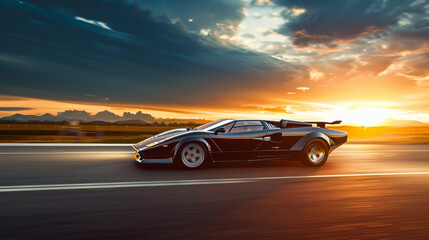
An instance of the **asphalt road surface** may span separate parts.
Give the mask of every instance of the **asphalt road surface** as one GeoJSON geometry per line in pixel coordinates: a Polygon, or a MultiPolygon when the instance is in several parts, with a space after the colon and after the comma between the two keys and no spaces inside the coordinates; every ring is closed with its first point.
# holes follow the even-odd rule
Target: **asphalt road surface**
{"type": "Polygon", "coordinates": [[[295,162],[233,163],[215,164],[209,168],[194,171],[175,169],[167,165],[139,168],[134,165],[132,147],[120,145],[14,145],[0,144],[0,239],[429,239],[429,145],[346,145],[333,152],[324,166],[320,168],[306,168],[295,162]]]}

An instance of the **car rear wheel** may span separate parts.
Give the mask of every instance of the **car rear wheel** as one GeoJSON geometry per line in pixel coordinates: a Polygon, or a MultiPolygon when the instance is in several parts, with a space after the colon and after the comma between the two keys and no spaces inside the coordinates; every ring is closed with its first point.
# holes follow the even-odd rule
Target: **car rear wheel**
{"type": "Polygon", "coordinates": [[[206,159],[206,153],[205,149],[201,144],[197,143],[189,143],[182,147],[179,157],[180,161],[180,162],[185,168],[192,169],[196,169],[201,167],[204,163],[206,159]]]}
{"type": "Polygon", "coordinates": [[[308,166],[315,167],[322,166],[326,161],[328,157],[328,149],[327,145],[323,140],[319,139],[314,139],[307,143],[305,147],[300,160],[303,165],[308,166]]]}

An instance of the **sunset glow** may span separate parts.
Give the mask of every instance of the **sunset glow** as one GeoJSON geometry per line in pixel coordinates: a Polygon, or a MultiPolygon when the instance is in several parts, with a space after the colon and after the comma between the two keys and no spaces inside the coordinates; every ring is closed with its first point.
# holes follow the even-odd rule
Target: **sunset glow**
{"type": "Polygon", "coordinates": [[[3,3],[2,14],[7,20],[1,34],[3,39],[0,49],[1,86],[0,91],[0,118],[15,114],[40,115],[74,109],[94,113],[106,110],[116,113],[144,111],[158,118],[213,119],[238,117],[247,118],[314,120],[343,120],[344,124],[359,126],[380,126],[392,120],[429,123],[429,44],[424,35],[427,30],[424,20],[429,13],[429,5],[424,1],[386,2],[382,4],[377,1],[360,4],[343,1],[314,4],[309,1],[247,1],[224,1],[190,5],[185,9],[176,3],[168,1],[144,5],[121,2],[109,2],[109,7],[100,12],[87,12],[86,8],[78,4],[63,6],[67,11],[59,12],[49,4],[28,1],[3,3]],[[32,21],[19,16],[33,15],[32,21]],[[54,26],[48,30],[42,26],[54,26]],[[43,31],[43,36],[34,34],[43,31]]]}
{"type": "Polygon", "coordinates": [[[429,0],[4,0],[0,0],[0,161],[2,230],[5,239],[53,239],[66,237],[72,239],[282,239],[429,239],[429,0]]]}
{"type": "Polygon", "coordinates": [[[376,108],[360,108],[356,109],[339,109],[333,112],[333,115],[341,116],[344,122],[350,124],[350,125],[370,127],[371,126],[378,126],[384,121],[390,117],[391,113],[388,109],[376,108]]]}
{"type": "MultiPolygon", "coordinates": [[[[79,103],[72,103],[24,98],[15,98],[17,99],[0,100],[0,108],[6,108],[12,104],[21,106],[24,110],[15,110],[20,113],[31,115],[41,115],[47,113],[55,115],[55,113],[73,109],[82,111],[86,111],[92,114],[102,111],[107,110],[121,116],[123,112],[135,113],[138,111],[143,111],[159,118],[167,118],[202,119],[213,120],[225,118],[256,119],[267,119],[271,120],[286,119],[291,119],[307,121],[310,120],[321,120],[325,121],[342,120],[344,124],[354,126],[381,126],[389,119],[396,119],[403,120],[412,119],[423,122],[429,122],[428,116],[424,114],[419,114],[415,112],[397,110],[389,108],[391,104],[384,102],[349,102],[333,104],[328,104],[300,101],[289,101],[287,105],[277,106],[264,105],[258,106],[248,106],[244,105],[240,107],[227,109],[217,108],[186,108],[186,106],[180,107],[181,111],[175,112],[175,108],[165,108],[153,106],[137,106],[130,105],[126,107],[122,106],[104,105],[91,105],[79,103]],[[372,105],[377,107],[368,107],[372,105]],[[39,106],[47,106],[42,108],[39,106]]],[[[2,111],[0,117],[8,116],[10,111],[2,111]]]]}

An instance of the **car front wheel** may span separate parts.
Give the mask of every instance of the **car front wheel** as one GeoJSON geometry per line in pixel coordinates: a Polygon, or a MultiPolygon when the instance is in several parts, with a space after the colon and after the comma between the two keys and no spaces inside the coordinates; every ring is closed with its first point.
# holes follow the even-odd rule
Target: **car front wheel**
{"type": "Polygon", "coordinates": [[[319,139],[314,139],[307,143],[305,147],[300,160],[303,165],[308,166],[315,167],[322,166],[326,161],[328,157],[328,149],[327,145],[323,140],[319,139]]]}
{"type": "Polygon", "coordinates": [[[201,144],[197,143],[189,143],[184,146],[181,149],[179,157],[180,162],[185,168],[192,169],[196,169],[201,167],[205,161],[206,157],[206,153],[205,149],[201,144]]]}

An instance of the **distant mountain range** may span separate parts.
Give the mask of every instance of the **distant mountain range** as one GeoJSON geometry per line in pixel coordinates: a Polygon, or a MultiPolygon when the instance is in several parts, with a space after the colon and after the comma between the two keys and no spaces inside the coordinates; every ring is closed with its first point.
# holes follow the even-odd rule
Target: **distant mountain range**
{"type": "Polygon", "coordinates": [[[93,115],[85,111],[73,110],[66,110],[66,111],[57,113],[57,115],[54,115],[47,113],[43,115],[31,115],[15,114],[11,116],[0,118],[0,121],[5,122],[65,122],[78,121],[88,123],[92,123],[96,124],[97,122],[100,124],[106,123],[127,124],[143,124],[155,122],[155,118],[151,115],[147,113],[143,113],[140,111],[134,114],[129,112],[124,112],[122,116],[117,115],[107,110],[96,113],[98,114],[93,115]]]}
{"type": "MultiPolygon", "coordinates": [[[[65,110],[67,111],[57,113],[57,115],[53,115],[48,113],[41,115],[30,115],[16,114],[6,117],[0,118],[0,123],[11,122],[16,123],[14,122],[24,123],[39,122],[56,123],[77,121],[89,124],[94,124],[101,125],[105,124],[134,125],[143,125],[155,122],[169,124],[182,124],[186,123],[203,124],[209,122],[209,120],[203,119],[188,119],[166,118],[156,118],[147,113],[143,113],[140,111],[134,114],[129,112],[125,112],[120,116],[107,110],[99,112],[93,115],[85,111],[73,110],[65,110]]],[[[429,127],[429,123],[425,123],[413,120],[404,120],[386,119],[380,126],[405,127],[429,127]]]]}
{"type": "Polygon", "coordinates": [[[390,119],[386,119],[382,124],[383,126],[387,126],[404,127],[410,126],[419,127],[425,127],[423,126],[429,127],[429,123],[424,123],[419,121],[413,120],[402,120],[390,119]]]}

